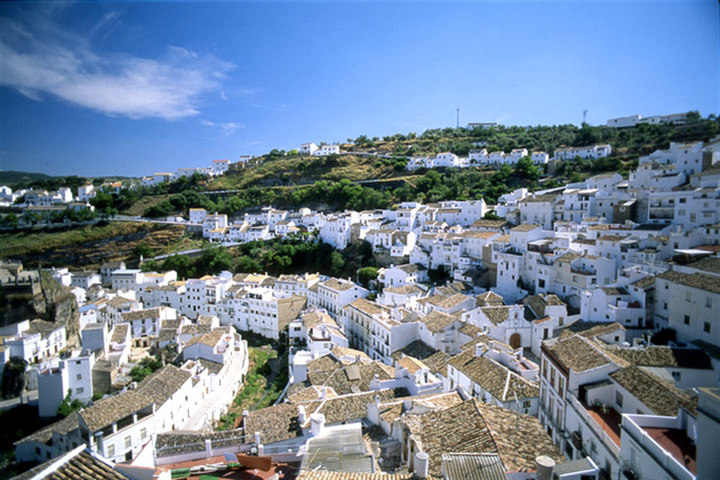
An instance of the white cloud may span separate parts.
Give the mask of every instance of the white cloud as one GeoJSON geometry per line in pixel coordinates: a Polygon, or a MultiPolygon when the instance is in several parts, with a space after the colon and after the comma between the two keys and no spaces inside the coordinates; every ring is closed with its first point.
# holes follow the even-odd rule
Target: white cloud
{"type": "Polygon", "coordinates": [[[228,136],[237,130],[245,128],[244,124],[236,122],[224,122],[218,123],[203,119],[201,120],[201,124],[208,127],[217,128],[221,130],[224,136],[228,136]]]}
{"type": "MultiPolygon", "coordinates": [[[[203,94],[219,90],[221,81],[234,66],[211,56],[203,56],[181,47],[170,46],[164,59],[150,59],[128,54],[97,52],[84,37],[64,31],[47,19],[34,26],[32,34],[24,25],[3,18],[0,22],[0,72],[0,84],[9,87],[34,100],[40,100],[46,95],[111,116],[125,116],[131,118],[155,117],[171,120],[197,115],[199,99],[203,94]]],[[[115,18],[108,16],[100,22],[107,23],[115,18]]]]}

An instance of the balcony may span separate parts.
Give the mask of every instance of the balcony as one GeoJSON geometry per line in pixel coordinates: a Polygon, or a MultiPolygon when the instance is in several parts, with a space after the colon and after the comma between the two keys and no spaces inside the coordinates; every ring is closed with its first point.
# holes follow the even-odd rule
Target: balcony
{"type": "Polygon", "coordinates": [[[621,416],[616,410],[611,407],[599,406],[587,406],[580,403],[571,393],[566,396],[569,404],[578,415],[583,422],[588,426],[595,436],[608,450],[615,458],[619,458],[620,448],[620,430],[621,416]]]}
{"type": "Polygon", "coordinates": [[[673,478],[688,480],[694,479],[696,474],[696,447],[692,439],[688,437],[685,429],[681,428],[682,424],[679,417],[664,417],[648,415],[625,415],[622,425],[625,435],[629,436],[646,453],[667,471],[671,472],[673,478]]]}

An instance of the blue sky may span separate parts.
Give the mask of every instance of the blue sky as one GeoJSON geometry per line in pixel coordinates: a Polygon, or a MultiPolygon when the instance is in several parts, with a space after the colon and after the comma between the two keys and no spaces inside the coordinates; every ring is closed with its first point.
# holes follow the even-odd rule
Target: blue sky
{"type": "Polygon", "coordinates": [[[704,115],[720,113],[720,31],[717,1],[695,2],[547,2],[415,3],[151,3],[0,3],[0,169],[33,171],[56,175],[142,175],[210,164],[213,159],[237,160],[243,154],[260,155],[274,149],[292,149],[307,141],[332,143],[361,135],[380,136],[456,125],[456,108],[460,108],[461,125],[473,121],[495,121],[508,125],[579,124],[586,108],[588,124],[604,124],[608,118],[634,114],[653,115],[698,110],[704,115]]]}

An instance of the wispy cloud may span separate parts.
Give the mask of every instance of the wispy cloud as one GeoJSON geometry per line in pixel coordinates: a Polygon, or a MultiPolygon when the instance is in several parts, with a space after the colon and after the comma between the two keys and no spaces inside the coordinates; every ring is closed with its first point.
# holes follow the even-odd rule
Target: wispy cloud
{"type": "Polygon", "coordinates": [[[228,136],[237,130],[245,128],[244,124],[236,122],[214,122],[204,119],[200,121],[203,126],[220,129],[224,136],[228,136]]]}
{"type": "MultiPolygon", "coordinates": [[[[29,98],[39,101],[46,96],[54,97],[75,105],[91,109],[107,115],[134,118],[153,117],[171,120],[197,115],[199,102],[203,94],[220,90],[221,82],[228,72],[234,68],[232,64],[179,47],[169,46],[166,55],[159,59],[145,58],[131,54],[102,52],[93,47],[87,38],[64,30],[48,18],[42,18],[39,23],[34,21],[32,31],[24,24],[8,19],[0,19],[0,72],[0,84],[14,89],[29,98]]],[[[95,30],[114,23],[117,16],[110,14],[101,20],[95,30]]]]}

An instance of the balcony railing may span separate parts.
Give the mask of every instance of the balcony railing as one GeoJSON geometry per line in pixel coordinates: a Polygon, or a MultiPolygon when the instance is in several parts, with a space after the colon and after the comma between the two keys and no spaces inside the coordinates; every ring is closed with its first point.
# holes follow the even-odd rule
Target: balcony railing
{"type": "Polygon", "coordinates": [[[571,393],[567,395],[568,402],[578,415],[600,441],[610,452],[615,458],[619,458],[620,448],[598,423],[592,418],[586,409],[571,393]]]}

